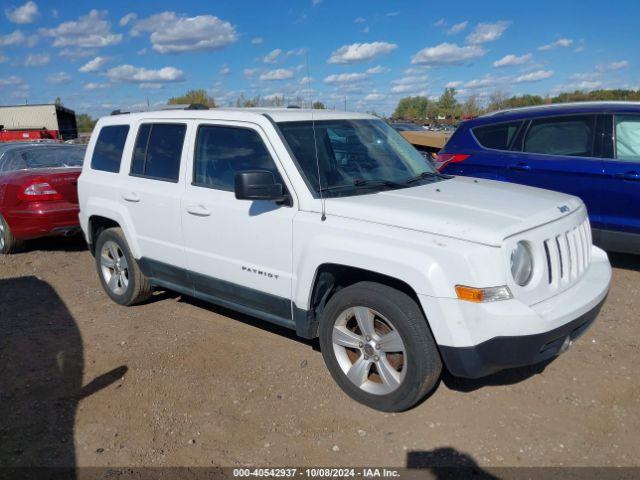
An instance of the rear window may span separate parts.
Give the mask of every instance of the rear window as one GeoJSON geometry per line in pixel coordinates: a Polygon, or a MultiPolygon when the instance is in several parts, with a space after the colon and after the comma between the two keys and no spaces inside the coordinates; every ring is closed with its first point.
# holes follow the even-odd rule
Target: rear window
{"type": "Polygon", "coordinates": [[[589,157],[593,156],[593,150],[595,123],[595,115],[576,115],[541,119],[532,121],[524,140],[523,151],[531,153],[566,156],[578,156],[589,157]]]}
{"type": "Polygon", "coordinates": [[[504,123],[473,128],[473,133],[478,142],[485,148],[500,150],[508,150],[522,122],[507,122],[509,123],[504,123]]]}
{"type": "Polygon", "coordinates": [[[129,129],[129,125],[116,125],[112,126],[106,126],[101,129],[92,155],[91,164],[91,169],[115,173],[119,172],[122,155],[129,129]]]}
{"type": "Polygon", "coordinates": [[[166,181],[177,182],[179,177],[180,162],[186,129],[186,124],[158,123],[154,124],[142,124],[139,129],[134,150],[131,168],[131,175],[166,181]]]}

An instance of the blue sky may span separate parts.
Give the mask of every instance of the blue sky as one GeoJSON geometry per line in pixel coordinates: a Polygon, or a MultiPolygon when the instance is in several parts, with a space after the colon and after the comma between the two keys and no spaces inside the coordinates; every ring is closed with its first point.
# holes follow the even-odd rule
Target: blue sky
{"type": "Polygon", "coordinates": [[[446,86],[455,86],[461,100],[476,94],[482,102],[496,89],[509,94],[552,94],[565,90],[604,88],[640,88],[639,22],[640,2],[635,0],[589,1],[536,0],[532,1],[404,1],[380,0],[220,1],[88,2],[4,0],[0,20],[0,104],[51,102],[58,95],[68,107],[97,116],[117,108],[160,103],[191,88],[206,88],[219,105],[227,105],[242,93],[247,97],[283,95],[288,99],[320,100],[330,107],[343,108],[346,96],[348,109],[391,114],[400,97],[417,94],[437,97],[446,86]]]}

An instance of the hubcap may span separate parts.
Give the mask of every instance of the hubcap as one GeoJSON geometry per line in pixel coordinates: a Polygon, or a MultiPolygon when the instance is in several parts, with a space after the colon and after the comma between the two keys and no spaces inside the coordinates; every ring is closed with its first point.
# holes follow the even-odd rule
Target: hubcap
{"type": "Polygon", "coordinates": [[[5,230],[4,225],[0,220],[0,250],[3,250],[5,246],[5,230]]]}
{"type": "Polygon", "coordinates": [[[129,282],[128,264],[123,252],[119,246],[114,241],[107,241],[103,246],[100,255],[100,262],[102,274],[106,284],[111,291],[120,296],[126,292],[129,282]]]}
{"type": "Polygon", "coordinates": [[[391,393],[400,386],[405,376],[407,359],[405,346],[398,332],[390,321],[378,312],[367,307],[357,306],[345,310],[337,318],[334,325],[332,337],[334,353],[342,370],[349,380],[361,389],[372,394],[383,395],[391,393]]]}

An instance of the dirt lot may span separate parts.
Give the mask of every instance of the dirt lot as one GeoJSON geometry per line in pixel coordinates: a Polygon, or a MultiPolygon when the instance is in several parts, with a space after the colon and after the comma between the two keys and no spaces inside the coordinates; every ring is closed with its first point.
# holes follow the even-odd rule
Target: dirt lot
{"type": "Polygon", "coordinates": [[[640,382],[638,378],[640,323],[640,257],[612,256],[615,269],[611,293],[596,324],[567,353],[545,367],[514,370],[479,381],[463,381],[445,378],[430,398],[411,412],[384,415],[349,400],[331,380],[315,343],[297,340],[290,332],[235,313],[172,294],[158,293],[150,304],[129,308],[115,306],[100,289],[92,258],[79,241],[49,240],[34,243],[23,253],[0,259],[0,464],[104,466],[373,465],[402,466],[431,462],[475,462],[482,466],[632,466],[640,464],[640,382]]]}

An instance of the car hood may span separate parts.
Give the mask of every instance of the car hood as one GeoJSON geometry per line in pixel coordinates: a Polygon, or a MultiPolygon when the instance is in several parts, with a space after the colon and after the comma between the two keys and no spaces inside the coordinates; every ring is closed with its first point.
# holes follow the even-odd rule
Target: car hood
{"type": "Polygon", "coordinates": [[[456,177],[443,181],[415,187],[340,198],[326,199],[326,213],[328,217],[333,215],[408,229],[499,247],[505,238],[559,219],[582,207],[582,201],[576,197],[556,192],[513,184],[467,177],[456,177]]]}

